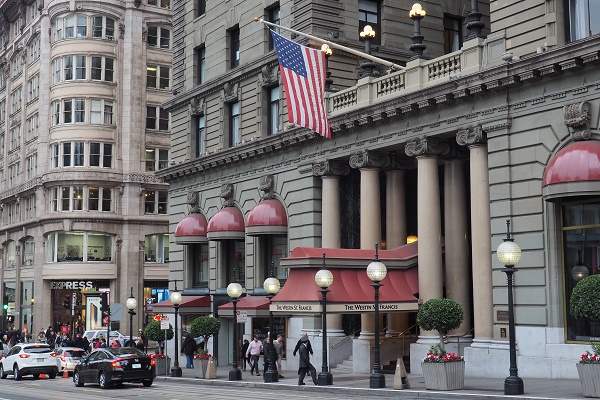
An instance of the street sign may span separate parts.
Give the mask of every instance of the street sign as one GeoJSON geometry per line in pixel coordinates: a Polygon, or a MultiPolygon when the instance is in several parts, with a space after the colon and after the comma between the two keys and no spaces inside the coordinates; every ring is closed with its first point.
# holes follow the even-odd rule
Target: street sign
{"type": "Polygon", "coordinates": [[[246,323],[248,318],[247,311],[237,311],[237,323],[246,323]]]}
{"type": "Polygon", "coordinates": [[[161,320],[161,329],[169,329],[169,318],[167,317],[163,317],[161,320]]]}
{"type": "Polygon", "coordinates": [[[111,320],[116,321],[122,321],[123,311],[123,307],[122,303],[112,303],[110,306],[111,316],[111,320]]]}

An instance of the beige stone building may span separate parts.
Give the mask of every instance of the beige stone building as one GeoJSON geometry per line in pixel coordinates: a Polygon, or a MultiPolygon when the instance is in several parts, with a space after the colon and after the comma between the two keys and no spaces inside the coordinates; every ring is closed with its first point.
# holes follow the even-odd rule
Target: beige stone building
{"type": "MultiPolygon", "coordinates": [[[[300,330],[314,338],[315,365],[320,365],[320,296],[313,275],[324,262],[335,274],[328,299],[329,365],[333,368],[352,357],[354,371],[368,373],[373,363],[374,315],[365,268],[375,255],[375,242],[382,246],[378,256],[389,267],[382,291],[382,361],[385,366],[403,354],[412,372],[420,372],[420,362],[429,346],[437,342],[437,332],[418,331],[414,324],[419,301],[449,296],[461,304],[466,314],[461,328],[449,333],[448,345],[465,355],[468,376],[505,377],[509,367],[506,277],[494,251],[506,236],[506,219],[511,220],[512,235],[522,249],[514,289],[519,374],[528,377],[575,377],[575,363],[589,341],[600,336],[597,323],[573,319],[569,312],[570,291],[583,276],[598,273],[598,154],[599,116],[598,11],[593,2],[531,1],[478,1],[473,9],[470,1],[436,1],[421,3],[428,13],[420,22],[420,35],[414,32],[407,3],[363,0],[326,3],[307,1],[180,2],[174,9],[174,97],[164,105],[172,114],[172,166],[159,173],[170,185],[171,278],[183,281],[184,293],[191,300],[209,299],[212,308],[182,310],[183,327],[195,313],[209,312],[220,318],[224,328],[213,344],[220,363],[231,360],[231,334],[235,325],[241,336],[266,336],[269,304],[262,282],[273,272],[283,284],[271,306],[276,318],[275,332],[287,337],[289,370],[297,366],[290,354],[300,330]],[[334,50],[328,62],[335,91],[325,95],[333,137],[329,141],[287,122],[285,98],[267,28],[251,19],[258,17],[356,49],[363,49],[357,34],[368,21],[379,34],[371,45],[374,54],[406,67],[394,72],[378,66],[373,77],[364,74],[370,66],[348,52],[334,50]],[[235,280],[243,284],[245,296],[238,303],[247,321],[234,325],[226,286],[235,280]],[[417,243],[407,244],[408,236],[417,236],[417,243]]],[[[321,44],[296,37],[299,42],[316,47],[321,44]]]]}
{"type": "MultiPolygon", "coordinates": [[[[170,115],[161,105],[171,97],[172,61],[172,1],[83,1],[3,0],[0,5],[2,15],[0,61],[0,177],[1,291],[8,304],[2,326],[30,332],[35,337],[40,329],[50,326],[63,332],[70,324],[72,311],[65,306],[74,294],[77,298],[75,312],[76,327],[79,332],[106,324],[99,310],[99,292],[109,290],[111,304],[121,303],[124,309],[119,329],[124,333],[129,333],[129,319],[124,304],[132,293],[139,305],[133,325],[136,334],[147,318],[145,301],[162,300],[168,293],[168,272],[169,252],[167,183],[156,177],[156,171],[168,167],[170,142],[170,115]]],[[[120,320],[115,304],[113,319],[120,320]]]]}

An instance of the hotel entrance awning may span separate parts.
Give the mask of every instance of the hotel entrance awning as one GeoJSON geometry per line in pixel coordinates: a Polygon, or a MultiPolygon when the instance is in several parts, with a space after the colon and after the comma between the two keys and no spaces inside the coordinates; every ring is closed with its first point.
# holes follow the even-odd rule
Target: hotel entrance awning
{"type": "MultiPolygon", "coordinates": [[[[245,296],[239,300],[236,307],[238,311],[245,311],[249,317],[259,316],[260,317],[269,316],[269,299],[265,296],[245,296]]],[[[220,316],[233,316],[233,303],[229,302],[218,307],[220,316]]]]}

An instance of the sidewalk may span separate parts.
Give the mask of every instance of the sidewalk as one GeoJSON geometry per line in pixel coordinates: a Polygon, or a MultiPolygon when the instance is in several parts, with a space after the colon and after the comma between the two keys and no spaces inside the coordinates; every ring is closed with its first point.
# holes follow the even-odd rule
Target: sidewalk
{"type": "Polygon", "coordinates": [[[374,395],[375,391],[383,397],[441,399],[462,399],[467,398],[471,400],[530,399],[565,399],[580,400],[584,398],[579,380],[567,379],[535,379],[523,378],[525,393],[519,396],[504,396],[504,379],[476,378],[465,378],[465,390],[453,391],[434,391],[425,389],[423,375],[408,375],[408,381],[410,385],[409,389],[393,390],[394,375],[386,375],[386,389],[369,389],[369,374],[342,373],[338,374],[333,370],[333,386],[313,386],[310,376],[305,378],[305,386],[297,386],[298,377],[296,371],[283,371],[284,378],[275,383],[264,383],[262,374],[258,376],[250,375],[249,371],[242,371],[242,381],[230,382],[228,377],[231,366],[217,367],[217,379],[204,379],[194,378],[194,369],[185,369],[185,359],[183,359],[182,378],[173,378],[169,376],[157,376],[156,381],[175,380],[191,384],[210,385],[221,385],[251,387],[268,387],[272,389],[291,390],[306,390],[318,392],[325,392],[346,393],[350,390],[353,395],[369,397],[374,395]]]}

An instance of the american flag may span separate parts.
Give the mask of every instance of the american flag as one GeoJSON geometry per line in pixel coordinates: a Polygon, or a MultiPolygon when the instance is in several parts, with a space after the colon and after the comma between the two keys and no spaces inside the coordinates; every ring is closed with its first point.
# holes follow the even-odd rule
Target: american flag
{"type": "Polygon", "coordinates": [[[326,71],[325,62],[325,55],[322,51],[306,47],[291,41],[271,30],[272,35],[279,61],[281,74],[286,94],[286,101],[288,112],[288,121],[313,130],[327,139],[331,139],[331,132],[324,103],[324,94],[326,71]]]}

